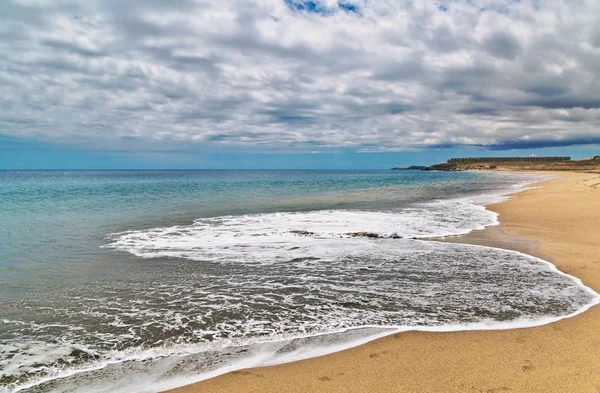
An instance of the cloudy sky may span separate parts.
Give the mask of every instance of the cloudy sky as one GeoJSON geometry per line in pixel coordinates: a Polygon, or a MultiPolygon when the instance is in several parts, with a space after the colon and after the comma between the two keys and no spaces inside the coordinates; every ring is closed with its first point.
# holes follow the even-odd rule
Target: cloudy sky
{"type": "Polygon", "coordinates": [[[330,160],[344,166],[339,154],[368,166],[378,160],[441,160],[456,154],[509,155],[560,153],[582,156],[600,149],[600,0],[425,0],[421,1],[383,0],[125,0],[0,0],[0,155],[0,166],[52,166],[52,160],[69,158],[70,166],[86,165],[86,159],[107,166],[135,166],[143,161],[168,166],[260,165],[255,157],[280,157],[261,165],[277,166],[289,159],[299,165],[330,160]]]}

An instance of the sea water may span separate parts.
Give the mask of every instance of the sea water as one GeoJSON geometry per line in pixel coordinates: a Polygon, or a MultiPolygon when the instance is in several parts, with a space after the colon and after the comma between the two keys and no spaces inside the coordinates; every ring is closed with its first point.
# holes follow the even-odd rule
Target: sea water
{"type": "Polygon", "coordinates": [[[598,302],[598,295],[545,261],[516,252],[483,247],[435,242],[426,238],[461,234],[497,224],[497,216],[482,205],[543,179],[538,175],[455,173],[400,171],[4,171],[0,173],[0,392],[24,391],[87,392],[154,392],[244,367],[273,364],[332,352],[398,331],[414,329],[429,330],[493,329],[539,325],[579,313],[598,302]]]}

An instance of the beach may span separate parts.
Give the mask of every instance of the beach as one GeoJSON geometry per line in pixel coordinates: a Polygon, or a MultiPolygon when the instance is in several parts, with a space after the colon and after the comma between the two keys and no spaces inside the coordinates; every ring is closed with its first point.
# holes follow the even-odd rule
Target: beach
{"type": "MultiPolygon", "coordinates": [[[[499,374],[505,365],[533,371],[550,358],[545,353],[568,353],[546,349],[535,359],[539,347],[556,345],[558,339],[550,329],[547,344],[539,344],[539,333],[520,356],[521,347],[511,347],[513,332],[544,325],[583,313],[600,301],[596,284],[569,267],[573,254],[579,264],[587,256],[568,253],[573,248],[580,253],[596,242],[593,231],[579,229],[583,225],[593,229],[598,175],[564,174],[565,178],[547,183],[543,188],[519,193],[562,173],[373,171],[306,171],[30,171],[1,173],[4,197],[0,199],[7,225],[0,229],[0,238],[11,240],[0,266],[0,392],[33,391],[110,393],[157,392],[193,384],[201,391],[238,391],[237,382],[257,391],[283,391],[429,391],[438,385],[438,391],[484,385],[472,377],[486,377],[485,366],[499,374]],[[564,256],[536,240],[538,234],[559,237],[566,250],[564,256]],[[248,378],[256,372],[264,378],[248,378]]],[[[486,388],[510,386],[504,377],[485,382],[486,388]]],[[[571,344],[574,329],[566,329],[565,348],[571,344]]]]}
{"type": "Polygon", "coordinates": [[[600,392],[600,50],[600,0],[522,1],[451,0],[405,1],[372,0],[170,1],[0,0],[0,393],[225,393],[600,392]]]}
{"type": "MultiPolygon", "coordinates": [[[[178,393],[207,392],[503,392],[600,392],[600,307],[593,307],[580,315],[543,326],[532,328],[488,331],[484,330],[441,333],[433,332],[404,332],[385,337],[354,348],[320,357],[268,367],[239,370],[191,385],[168,391],[178,393]]],[[[568,173],[558,173],[560,178],[547,181],[514,196],[510,200],[488,206],[490,210],[499,213],[500,226],[446,240],[512,249],[541,257],[555,265],[561,271],[578,278],[588,287],[600,292],[600,175],[596,173],[568,173]]]]}

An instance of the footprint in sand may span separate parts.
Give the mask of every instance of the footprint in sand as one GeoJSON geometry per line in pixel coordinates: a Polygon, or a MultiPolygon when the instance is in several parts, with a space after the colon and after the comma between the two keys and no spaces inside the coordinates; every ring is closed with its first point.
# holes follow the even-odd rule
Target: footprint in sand
{"type": "Polygon", "coordinates": [[[251,376],[255,376],[261,378],[264,376],[261,374],[255,373],[245,370],[236,370],[238,371],[233,371],[232,374],[236,375],[251,376]]]}
{"type": "Polygon", "coordinates": [[[382,351],[382,352],[370,354],[369,357],[372,358],[376,358],[381,357],[379,356],[389,353],[386,351],[382,351]]]}
{"type": "Polygon", "coordinates": [[[522,366],[522,371],[525,372],[529,372],[534,370],[535,368],[532,364],[532,362],[528,360],[525,360],[525,362],[526,364],[522,366]]]}
{"type": "Polygon", "coordinates": [[[527,342],[527,337],[523,336],[520,336],[516,338],[516,342],[520,344],[522,344],[526,342],[527,342]]]}
{"type": "Polygon", "coordinates": [[[507,391],[512,390],[509,387],[503,386],[502,387],[489,389],[488,388],[487,393],[494,393],[503,391],[507,391]]]}

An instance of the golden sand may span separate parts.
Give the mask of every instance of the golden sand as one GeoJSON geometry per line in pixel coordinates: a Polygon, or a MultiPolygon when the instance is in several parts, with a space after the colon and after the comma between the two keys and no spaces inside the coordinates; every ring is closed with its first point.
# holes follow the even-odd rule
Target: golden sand
{"type": "MultiPolygon", "coordinates": [[[[416,332],[398,333],[355,348],[316,358],[275,366],[237,371],[170,391],[179,393],[244,392],[534,392],[600,392],[600,307],[596,306],[578,316],[540,327],[497,331],[471,331],[444,333],[416,332]]],[[[513,199],[488,207],[500,214],[501,226],[470,234],[458,241],[510,248],[544,257],[564,272],[580,278],[584,284],[600,293],[600,174],[560,173],[561,178],[542,183],[540,188],[519,193],[513,199]]]]}

